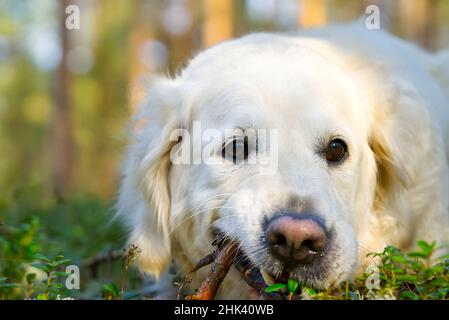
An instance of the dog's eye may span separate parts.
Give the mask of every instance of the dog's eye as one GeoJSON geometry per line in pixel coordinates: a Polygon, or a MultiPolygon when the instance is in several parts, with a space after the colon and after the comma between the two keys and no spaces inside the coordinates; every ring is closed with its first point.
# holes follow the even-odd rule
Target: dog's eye
{"type": "Polygon", "coordinates": [[[225,143],[222,148],[222,157],[226,159],[232,160],[235,164],[242,161],[247,160],[248,156],[248,139],[247,137],[241,138],[243,137],[233,138],[232,140],[225,143]]]}
{"type": "Polygon", "coordinates": [[[347,155],[348,151],[348,149],[347,145],[343,140],[339,139],[332,139],[328,145],[325,150],[325,157],[328,162],[334,163],[342,161],[347,155]]]}

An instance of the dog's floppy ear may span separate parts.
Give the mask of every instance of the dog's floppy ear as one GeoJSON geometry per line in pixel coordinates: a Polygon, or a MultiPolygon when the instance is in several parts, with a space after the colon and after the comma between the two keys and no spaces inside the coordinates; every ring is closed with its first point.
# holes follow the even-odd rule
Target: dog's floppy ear
{"type": "Polygon", "coordinates": [[[377,181],[375,191],[375,206],[382,206],[387,200],[387,196],[392,196],[397,195],[401,188],[406,187],[409,179],[406,169],[400,155],[394,150],[399,151],[394,146],[393,141],[390,140],[380,128],[375,128],[371,134],[369,143],[374,154],[377,168],[377,181]]]}
{"type": "Polygon", "coordinates": [[[354,57],[351,61],[353,65],[352,76],[363,94],[362,98],[368,107],[366,116],[368,120],[368,143],[374,155],[376,174],[375,180],[373,180],[374,194],[374,206],[377,210],[383,207],[390,207],[386,202],[398,199],[398,194],[405,190],[410,183],[412,173],[407,163],[410,163],[410,158],[415,151],[416,147],[412,145],[414,133],[413,125],[407,120],[417,116],[410,113],[415,113],[417,101],[410,87],[400,79],[393,78],[389,65],[381,63],[366,64],[363,58],[354,57]]]}
{"type": "MultiPolygon", "coordinates": [[[[370,132],[369,141],[370,146],[374,154],[377,167],[377,182],[375,192],[375,206],[380,206],[395,207],[385,203],[388,201],[396,202],[400,198],[400,194],[409,188],[415,176],[414,172],[417,165],[413,155],[420,152],[419,148],[419,139],[414,132],[417,128],[416,123],[412,123],[409,119],[418,119],[417,114],[419,99],[411,87],[396,79],[392,79],[389,81],[385,80],[390,86],[381,88],[382,90],[376,92],[390,92],[385,97],[378,99],[373,114],[374,114],[370,132]]],[[[424,122],[426,119],[420,118],[424,122]]]]}
{"type": "Polygon", "coordinates": [[[128,225],[130,230],[129,242],[138,246],[140,250],[137,260],[141,270],[157,277],[167,268],[171,260],[171,250],[169,233],[170,211],[170,195],[169,176],[171,164],[170,151],[177,141],[170,141],[170,133],[180,126],[180,114],[181,96],[178,84],[174,81],[166,79],[158,79],[151,84],[148,95],[137,114],[134,124],[131,142],[124,165],[124,175],[120,189],[118,205],[118,215],[122,217],[128,225]]]}

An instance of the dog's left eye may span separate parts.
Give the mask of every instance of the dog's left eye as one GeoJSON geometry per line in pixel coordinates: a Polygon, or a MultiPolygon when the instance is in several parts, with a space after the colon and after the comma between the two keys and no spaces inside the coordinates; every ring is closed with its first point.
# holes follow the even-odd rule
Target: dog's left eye
{"type": "Polygon", "coordinates": [[[222,148],[222,157],[226,159],[231,160],[235,163],[247,160],[248,156],[248,138],[246,137],[236,137],[233,139],[225,143],[222,148]]]}
{"type": "Polygon", "coordinates": [[[342,140],[337,138],[330,141],[325,150],[325,156],[326,160],[330,163],[336,163],[340,162],[345,159],[348,153],[348,148],[346,143],[342,140]]]}

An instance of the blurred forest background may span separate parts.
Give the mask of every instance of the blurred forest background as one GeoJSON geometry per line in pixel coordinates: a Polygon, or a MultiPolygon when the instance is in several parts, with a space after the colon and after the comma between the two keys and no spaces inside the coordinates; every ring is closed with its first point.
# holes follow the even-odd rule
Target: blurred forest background
{"type": "MultiPolygon", "coordinates": [[[[26,274],[26,268],[18,269],[20,262],[32,260],[34,254],[45,250],[50,254],[63,253],[78,264],[99,252],[122,248],[125,234],[116,223],[109,223],[119,180],[120,162],[126,142],[126,127],[131,114],[144,94],[145,79],[158,72],[174,74],[198,51],[221,41],[257,31],[288,31],[354,20],[363,15],[368,4],[377,4],[388,19],[389,28],[394,33],[432,51],[449,46],[449,0],[412,0],[382,1],[352,0],[59,0],[42,0],[30,1],[0,0],[0,275],[18,278],[26,274]],[[80,29],[67,30],[65,26],[65,8],[72,4],[80,7],[80,29]]],[[[114,271],[103,276],[114,282],[114,271]]]]}

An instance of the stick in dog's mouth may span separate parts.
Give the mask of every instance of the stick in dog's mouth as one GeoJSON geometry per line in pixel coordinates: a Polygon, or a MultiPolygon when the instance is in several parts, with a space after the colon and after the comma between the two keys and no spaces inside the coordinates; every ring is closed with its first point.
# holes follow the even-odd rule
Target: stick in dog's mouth
{"type": "Polygon", "coordinates": [[[186,300],[209,300],[214,299],[221,284],[232,266],[233,264],[238,271],[244,281],[258,293],[260,299],[284,299],[282,294],[275,292],[266,292],[267,284],[272,284],[273,280],[268,274],[262,274],[259,268],[252,267],[249,261],[244,255],[240,249],[239,243],[227,239],[219,241],[214,241],[215,249],[213,252],[202,259],[191,269],[190,273],[194,272],[203,267],[210,264],[211,268],[206,278],[202,283],[197,292],[186,297],[186,300]]]}

